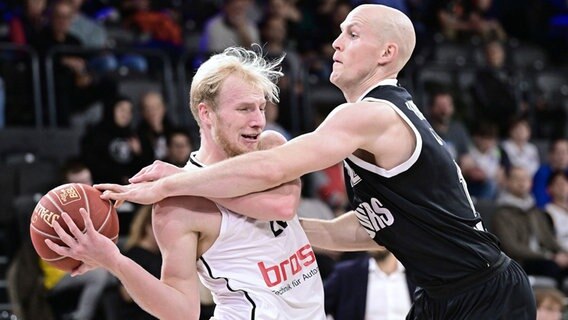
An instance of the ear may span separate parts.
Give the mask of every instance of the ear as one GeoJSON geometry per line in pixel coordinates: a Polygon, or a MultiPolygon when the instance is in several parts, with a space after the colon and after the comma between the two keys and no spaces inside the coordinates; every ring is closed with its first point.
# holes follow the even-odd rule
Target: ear
{"type": "Polygon", "coordinates": [[[378,64],[380,65],[384,65],[393,61],[398,54],[398,46],[395,42],[390,42],[385,44],[385,46],[381,51],[381,53],[378,59],[378,64]]]}
{"type": "Polygon", "coordinates": [[[207,103],[201,102],[198,106],[198,113],[200,120],[203,125],[207,125],[210,126],[211,124],[211,117],[213,112],[210,107],[207,103]]]}

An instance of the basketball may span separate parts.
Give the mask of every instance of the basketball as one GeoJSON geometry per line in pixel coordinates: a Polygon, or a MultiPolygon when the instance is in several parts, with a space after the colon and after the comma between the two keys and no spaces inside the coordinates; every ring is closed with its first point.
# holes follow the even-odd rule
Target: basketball
{"type": "Polygon", "coordinates": [[[50,249],[46,244],[44,240],[48,238],[58,245],[66,246],[52,227],[54,221],[58,221],[59,225],[69,233],[69,229],[61,215],[64,211],[71,217],[79,229],[85,232],[85,225],[79,209],[84,208],[89,215],[96,230],[116,243],[118,239],[119,224],[117,212],[109,200],[100,199],[100,191],[91,186],[77,183],[71,183],[59,186],[51,190],[40,199],[32,213],[30,227],[31,240],[36,251],[43,260],[61,270],[70,271],[79,266],[81,262],[67,257],[61,256],[50,249]]]}

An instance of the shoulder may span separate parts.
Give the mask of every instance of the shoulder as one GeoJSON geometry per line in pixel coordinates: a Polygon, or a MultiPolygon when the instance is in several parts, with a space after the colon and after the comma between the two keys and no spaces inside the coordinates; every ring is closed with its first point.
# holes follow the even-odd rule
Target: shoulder
{"type": "Polygon", "coordinates": [[[356,123],[360,123],[380,121],[388,122],[386,120],[396,117],[396,112],[390,102],[385,100],[374,100],[372,101],[362,101],[351,103],[345,103],[338,106],[329,114],[326,120],[340,118],[344,120],[354,121],[356,123]]]}
{"type": "Polygon", "coordinates": [[[262,132],[260,136],[260,140],[259,149],[264,150],[270,149],[277,146],[281,145],[287,142],[287,139],[280,133],[276,131],[272,130],[267,130],[262,132]]]}
{"type": "Polygon", "coordinates": [[[180,232],[189,232],[193,231],[197,232],[206,231],[208,224],[212,223],[220,215],[218,207],[211,201],[205,198],[188,196],[180,197],[169,197],[155,204],[154,205],[153,223],[155,228],[159,229],[164,228],[171,231],[176,230],[180,232]]]}

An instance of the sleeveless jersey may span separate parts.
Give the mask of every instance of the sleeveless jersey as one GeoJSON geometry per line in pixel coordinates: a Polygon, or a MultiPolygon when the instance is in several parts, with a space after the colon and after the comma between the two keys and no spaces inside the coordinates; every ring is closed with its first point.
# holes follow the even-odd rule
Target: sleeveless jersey
{"type": "Polygon", "coordinates": [[[389,250],[401,261],[416,284],[424,289],[439,288],[487,269],[498,259],[501,253],[496,237],[486,231],[468,193],[466,184],[458,166],[444,146],[444,142],[435,132],[413,102],[410,94],[393,79],[383,80],[359,100],[382,102],[393,108],[411,129],[416,138],[415,150],[407,161],[389,170],[377,166],[352,155],[344,160],[346,182],[352,206],[361,224],[375,241],[389,250]]]}
{"type": "MultiPolygon", "coordinates": [[[[203,284],[211,290],[216,305],[214,319],[263,319],[301,319],[310,320],[325,319],[323,286],[314,253],[297,217],[289,221],[261,221],[243,216],[218,205],[222,217],[219,236],[212,245],[199,259],[197,265],[198,274],[203,284]]],[[[203,166],[192,154],[186,168],[203,166]]]]}

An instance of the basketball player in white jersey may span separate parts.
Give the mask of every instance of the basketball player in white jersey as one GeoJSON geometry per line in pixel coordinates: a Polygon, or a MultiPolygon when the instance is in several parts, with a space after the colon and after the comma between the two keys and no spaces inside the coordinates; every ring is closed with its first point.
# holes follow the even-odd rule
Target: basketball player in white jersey
{"type": "MultiPolygon", "coordinates": [[[[118,277],[135,301],[144,309],[160,319],[197,319],[199,315],[198,277],[212,292],[216,305],[214,319],[301,319],[312,320],[325,319],[323,304],[323,287],[314,253],[295,213],[300,197],[300,181],[293,181],[265,192],[232,199],[219,199],[217,203],[199,197],[171,197],[154,205],[153,227],[163,258],[162,274],[160,280],[154,278],[131,260],[121,254],[112,242],[94,230],[86,211],[81,210],[87,226],[86,233],[82,233],[67,215],[63,215],[64,222],[71,227],[69,235],[55,222],[54,227],[69,249],[48,241],[49,247],[60,254],[83,261],[84,265],[73,273],[79,274],[93,267],[103,267],[118,277]],[[245,212],[251,217],[287,217],[287,221],[263,221],[250,218],[234,212],[245,212]]],[[[250,151],[269,148],[285,143],[283,136],[271,131],[263,132],[265,121],[264,110],[267,99],[277,100],[278,90],[274,82],[282,75],[278,70],[279,61],[269,63],[252,51],[236,48],[231,48],[212,57],[199,68],[193,79],[190,96],[190,108],[201,129],[201,148],[192,154],[184,170],[198,170],[202,167],[250,151]]],[[[167,175],[177,173],[184,169],[161,163],[167,175]]]]}

